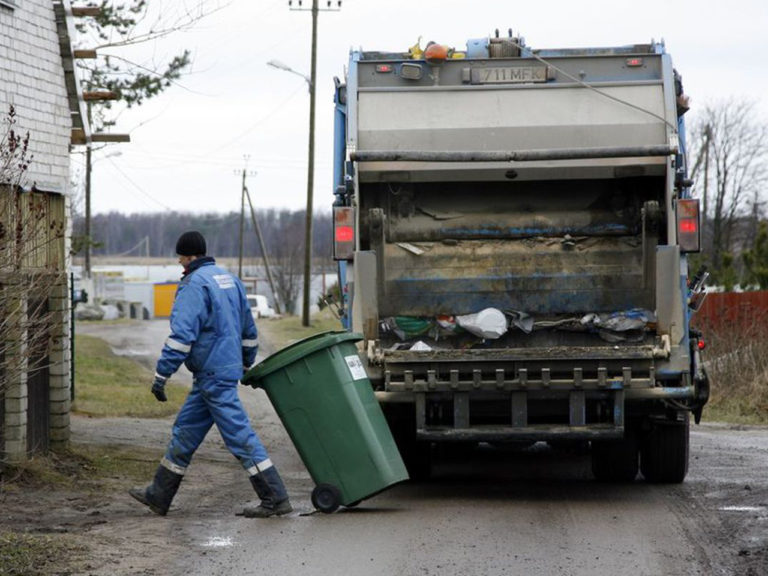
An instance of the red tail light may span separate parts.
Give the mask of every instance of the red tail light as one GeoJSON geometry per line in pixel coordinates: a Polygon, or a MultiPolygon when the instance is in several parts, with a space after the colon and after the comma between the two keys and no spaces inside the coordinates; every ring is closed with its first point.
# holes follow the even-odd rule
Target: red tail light
{"type": "Polygon", "coordinates": [[[354,240],[354,228],[351,226],[338,226],[335,230],[335,242],[349,242],[354,240]]]}
{"type": "Polygon", "coordinates": [[[677,202],[677,226],[678,242],[681,252],[700,252],[700,232],[699,201],[696,199],[679,199],[677,202]]]}
{"type": "Polygon", "coordinates": [[[355,248],[355,213],[353,207],[336,206],[333,208],[334,222],[334,260],[352,260],[355,248]]]}

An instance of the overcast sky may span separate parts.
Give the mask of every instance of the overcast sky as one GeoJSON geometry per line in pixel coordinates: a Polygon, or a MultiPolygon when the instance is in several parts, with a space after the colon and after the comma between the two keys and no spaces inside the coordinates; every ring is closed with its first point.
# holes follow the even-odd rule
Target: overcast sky
{"type": "MultiPolygon", "coordinates": [[[[311,13],[289,10],[288,0],[233,0],[190,30],[167,37],[153,46],[151,57],[161,61],[188,47],[194,56],[191,71],[174,87],[140,107],[123,112],[114,131],[131,133],[130,144],[112,144],[94,154],[92,212],[153,212],[166,211],[217,212],[239,211],[240,173],[247,161],[249,187],[257,208],[305,208],[306,192],[309,94],[306,83],[301,77],[266,66],[274,58],[309,76],[310,71],[311,13]]],[[[619,0],[555,0],[535,2],[504,0],[344,0],[340,11],[322,12],[319,17],[314,211],[329,211],[332,200],[333,76],[343,77],[350,49],[404,51],[421,37],[422,46],[431,40],[464,50],[467,39],[486,37],[497,28],[522,34],[531,48],[610,46],[649,42],[663,38],[691,98],[693,110],[724,97],[757,99],[763,122],[768,118],[768,5],[765,0],[646,0],[638,3],[619,0]]],[[[148,65],[147,47],[132,57],[148,65]]],[[[164,0],[164,7],[181,5],[182,0],[164,0]]],[[[75,169],[82,168],[82,156],[76,156],[75,169]]]]}

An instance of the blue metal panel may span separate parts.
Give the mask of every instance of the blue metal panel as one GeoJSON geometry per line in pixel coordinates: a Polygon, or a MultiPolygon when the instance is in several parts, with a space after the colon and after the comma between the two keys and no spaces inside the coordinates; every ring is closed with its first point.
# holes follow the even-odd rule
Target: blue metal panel
{"type": "Polygon", "coordinates": [[[340,85],[336,87],[334,98],[335,107],[334,116],[334,142],[333,185],[333,191],[343,184],[344,172],[344,163],[346,159],[346,115],[347,109],[346,104],[341,102],[341,94],[342,88],[340,85]]]}

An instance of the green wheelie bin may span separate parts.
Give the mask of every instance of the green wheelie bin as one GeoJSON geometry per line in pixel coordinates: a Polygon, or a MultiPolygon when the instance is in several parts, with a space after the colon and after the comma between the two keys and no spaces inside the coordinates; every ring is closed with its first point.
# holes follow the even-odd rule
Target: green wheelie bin
{"type": "Polygon", "coordinates": [[[394,484],[408,479],[407,472],[357,351],[356,342],[362,340],[362,335],[346,332],[325,332],[299,341],[270,356],[247,372],[242,383],[264,389],[316,485],[312,493],[312,502],[316,509],[330,514],[341,505],[350,507],[394,484]]]}

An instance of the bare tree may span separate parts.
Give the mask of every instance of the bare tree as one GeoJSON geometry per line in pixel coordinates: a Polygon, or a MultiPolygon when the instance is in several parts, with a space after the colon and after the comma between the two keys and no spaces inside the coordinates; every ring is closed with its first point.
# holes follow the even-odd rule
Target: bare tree
{"type": "Polygon", "coordinates": [[[693,124],[691,149],[695,151],[692,174],[696,182],[694,190],[703,200],[705,222],[704,250],[710,253],[713,270],[718,271],[723,265],[723,254],[734,251],[735,225],[738,217],[759,210],[762,190],[768,179],[768,125],[758,117],[755,102],[741,99],[730,99],[709,105],[698,115],[693,124]]]}
{"type": "Polygon", "coordinates": [[[275,256],[275,272],[274,277],[279,298],[287,314],[295,314],[297,301],[302,283],[304,245],[302,241],[304,230],[303,223],[304,211],[292,212],[283,209],[277,216],[276,223],[280,240],[272,245],[275,256]]]}
{"type": "Polygon", "coordinates": [[[30,136],[18,134],[16,113],[12,105],[5,117],[0,143],[0,396],[9,382],[20,382],[24,376],[45,367],[52,342],[52,334],[61,333],[61,326],[54,325],[61,316],[49,310],[49,299],[57,290],[66,292],[66,278],[64,268],[63,239],[65,232],[63,198],[24,189],[25,177],[32,158],[29,148],[30,136]]]}

